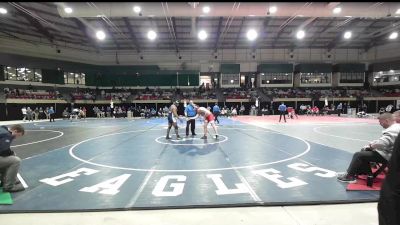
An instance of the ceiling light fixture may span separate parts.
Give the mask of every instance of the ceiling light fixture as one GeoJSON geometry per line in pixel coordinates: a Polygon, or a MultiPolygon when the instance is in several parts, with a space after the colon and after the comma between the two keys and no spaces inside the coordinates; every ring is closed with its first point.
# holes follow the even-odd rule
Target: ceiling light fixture
{"type": "Polygon", "coordinates": [[[0,8],[0,13],[2,14],[6,14],[7,13],[7,9],[3,8],[0,8]]]}
{"type": "Polygon", "coordinates": [[[141,7],[137,6],[135,6],[134,5],[133,10],[135,13],[140,13],[141,11],[141,7]]]}
{"type": "Polygon", "coordinates": [[[299,30],[296,34],[297,39],[303,39],[305,36],[305,32],[303,30],[299,30]]]}
{"type": "Polygon", "coordinates": [[[202,9],[203,13],[207,13],[206,14],[210,12],[210,7],[208,6],[204,6],[202,9]]]}
{"type": "Polygon", "coordinates": [[[96,37],[100,40],[104,40],[106,36],[104,32],[100,30],[101,31],[97,31],[96,33],[96,37]]]}
{"type": "Polygon", "coordinates": [[[352,35],[352,32],[350,31],[346,31],[344,34],[344,38],[346,39],[350,39],[352,35]]]}
{"type": "Polygon", "coordinates": [[[389,37],[389,39],[396,39],[398,36],[398,32],[392,32],[389,37]]]}
{"type": "Polygon", "coordinates": [[[73,12],[73,9],[69,7],[65,7],[64,9],[65,13],[70,14],[73,12]]]}
{"type": "Polygon", "coordinates": [[[337,7],[333,9],[333,13],[336,14],[342,13],[340,12],[342,11],[341,7],[337,7]]]}
{"type": "Polygon", "coordinates": [[[272,6],[269,8],[269,12],[273,14],[274,13],[277,11],[277,7],[276,6],[272,6]]]}
{"type": "Polygon", "coordinates": [[[247,35],[246,35],[249,40],[251,41],[255,40],[258,36],[258,34],[254,29],[250,29],[249,31],[248,29],[247,35]]]}
{"type": "Polygon", "coordinates": [[[151,30],[149,31],[148,31],[147,35],[148,39],[153,40],[157,37],[157,35],[155,31],[151,30]]]}
{"type": "Polygon", "coordinates": [[[400,14],[400,8],[398,9],[397,10],[395,14],[400,14]]]}
{"type": "Polygon", "coordinates": [[[203,41],[203,40],[207,39],[208,35],[206,31],[202,30],[198,33],[198,38],[203,41]]]}

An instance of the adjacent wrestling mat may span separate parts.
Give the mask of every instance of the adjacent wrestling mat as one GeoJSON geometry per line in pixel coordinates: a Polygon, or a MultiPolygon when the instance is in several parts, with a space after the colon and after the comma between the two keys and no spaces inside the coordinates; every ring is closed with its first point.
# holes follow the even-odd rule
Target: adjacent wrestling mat
{"type": "MultiPolygon", "coordinates": [[[[324,116],[320,117],[302,116],[297,119],[287,119],[287,123],[278,123],[279,116],[251,117],[244,116],[233,118],[220,118],[221,122],[218,126],[220,136],[218,140],[209,135],[207,140],[199,139],[203,133],[202,121],[196,121],[196,136],[177,140],[172,129],[172,140],[166,140],[167,118],[145,119],[90,119],[74,121],[61,120],[51,123],[47,121],[23,125],[27,129],[25,136],[15,141],[13,149],[23,160],[21,165],[20,176],[28,188],[24,192],[12,193],[13,205],[0,205],[0,212],[46,212],[144,209],[206,207],[319,204],[363,202],[378,201],[379,191],[346,191],[347,184],[336,181],[336,172],[341,172],[346,170],[353,153],[357,151],[369,141],[379,137],[382,129],[376,119],[355,119],[324,116]]],[[[185,138],[185,124],[179,124],[179,134],[185,138]]],[[[213,135],[215,131],[209,126],[209,132],[213,135]]]]}

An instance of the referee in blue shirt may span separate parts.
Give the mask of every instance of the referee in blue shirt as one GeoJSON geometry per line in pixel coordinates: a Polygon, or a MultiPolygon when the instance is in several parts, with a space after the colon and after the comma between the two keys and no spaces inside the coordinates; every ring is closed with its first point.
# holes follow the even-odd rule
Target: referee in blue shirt
{"type": "Polygon", "coordinates": [[[213,114],[215,118],[215,122],[218,122],[218,124],[220,123],[218,119],[218,117],[220,113],[220,109],[217,102],[216,104],[215,102],[215,104],[212,109],[213,114]]]}
{"type": "Polygon", "coordinates": [[[188,105],[186,106],[185,111],[185,115],[188,119],[187,118],[186,131],[186,136],[189,136],[189,125],[190,125],[192,136],[194,136],[196,135],[195,130],[195,119],[194,119],[197,113],[196,107],[195,106],[192,100],[190,100],[188,105]]]}
{"type": "Polygon", "coordinates": [[[50,110],[49,108],[48,113],[50,117],[50,122],[55,122],[54,118],[55,116],[55,112],[53,108],[54,107],[50,107],[50,110]]]}
{"type": "Polygon", "coordinates": [[[285,122],[286,122],[286,118],[285,116],[287,108],[285,104],[282,102],[280,106],[279,104],[278,110],[280,114],[279,121],[280,122],[283,115],[283,117],[285,122]]]}

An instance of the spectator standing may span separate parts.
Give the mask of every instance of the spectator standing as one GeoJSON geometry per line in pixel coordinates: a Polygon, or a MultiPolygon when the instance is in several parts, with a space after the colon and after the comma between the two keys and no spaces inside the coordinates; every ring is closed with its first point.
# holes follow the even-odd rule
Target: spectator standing
{"type": "Polygon", "coordinates": [[[41,106],[39,109],[39,119],[44,119],[45,118],[45,114],[43,109],[41,106]]]}
{"type": "Polygon", "coordinates": [[[35,119],[36,120],[40,119],[39,118],[39,110],[37,106],[34,111],[35,119]]]}
{"type": "Polygon", "coordinates": [[[33,112],[32,109],[29,107],[27,107],[26,112],[27,117],[28,121],[33,121],[33,114],[32,116],[33,112]]]}
{"type": "Polygon", "coordinates": [[[23,106],[21,110],[23,117],[23,121],[25,121],[27,116],[27,109],[24,107],[23,106]]]}
{"type": "Polygon", "coordinates": [[[245,108],[244,105],[241,105],[240,109],[239,110],[239,115],[244,115],[245,108]]]}
{"type": "Polygon", "coordinates": [[[339,118],[341,114],[342,113],[342,109],[343,109],[342,103],[339,103],[337,107],[337,111],[339,118]]]}
{"type": "Polygon", "coordinates": [[[46,107],[45,111],[44,109],[45,116],[46,114],[46,119],[50,119],[49,112],[48,114],[49,110],[49,107],[46,107]]]}

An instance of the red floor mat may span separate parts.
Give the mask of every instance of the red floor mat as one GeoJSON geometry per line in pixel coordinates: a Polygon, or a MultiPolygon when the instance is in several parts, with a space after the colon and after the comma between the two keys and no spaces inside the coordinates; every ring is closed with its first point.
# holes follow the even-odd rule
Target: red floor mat
{"type": "Polygon", "coordinates": [[[380,191],[381,187],[382,184],[386,174],[382,173],[381,174],[377,176],[374,180],[372,187],[368,187],[367,184],[367,176],[363,175],[359,176],[356,183],[350,184],[349,183],[346,189],[346,190],[351,191],[380,191]]]}

